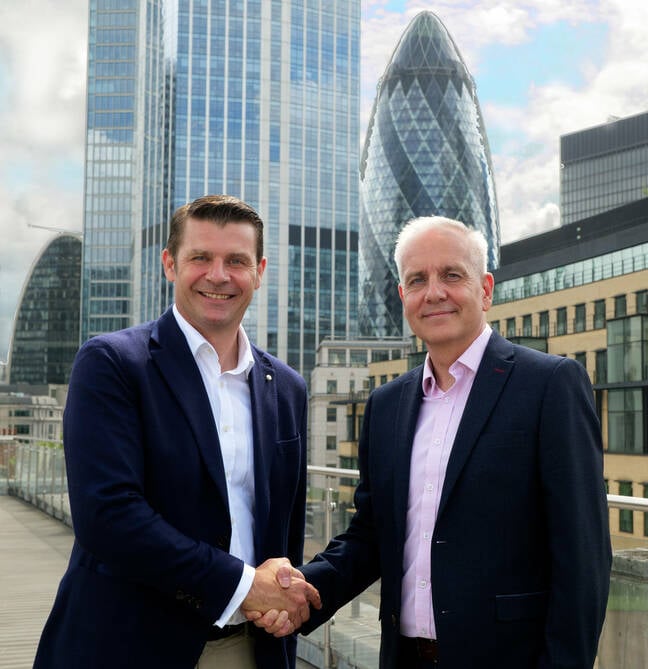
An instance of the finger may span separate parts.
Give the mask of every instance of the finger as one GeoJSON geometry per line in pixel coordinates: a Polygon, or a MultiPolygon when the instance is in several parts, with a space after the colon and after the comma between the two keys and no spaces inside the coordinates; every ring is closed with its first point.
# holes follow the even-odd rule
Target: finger
{"type": "Polygon", "coordinates": [[[253,622],[258,620],[262,617],[262,613],[258,611],[251,611],[245,610],[243,612],[246,617],[247,620],[253,622]]]}
{"type": "Polygon", "coordinates": [[[322,608],[321,598],[318,590],[309,583],[304,593],[308,601],[314,608],[318,609],[322,608]]]}
{"type": "MultiPolygon", "coordinates": [[[[279,610],[271,609],[261,616],[261,617],[254,621],[255,625],[269,632],[274,625],[276,621],[280,614],[279,610]]],[[[282,621],[284,620],[282,617],[282,621]]]]}
{"type": "Polygon", "coordinates": [[[282,588],[289,588],[291,584],[291,574],[293,570],[289,563],[286,565],[280,566],[277,572],[276,578],[278,582],[282,588]]]}

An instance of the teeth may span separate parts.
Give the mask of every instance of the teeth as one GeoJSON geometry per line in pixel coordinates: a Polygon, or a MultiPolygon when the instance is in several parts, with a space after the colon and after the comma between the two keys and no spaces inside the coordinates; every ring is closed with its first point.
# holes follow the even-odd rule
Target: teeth
{"type": "Polygon", "coordinates": [[[202,294],[212,299],[228,299],[232,296],[227,294],[212,293],[204,291],[202,291],[202,294]]]}

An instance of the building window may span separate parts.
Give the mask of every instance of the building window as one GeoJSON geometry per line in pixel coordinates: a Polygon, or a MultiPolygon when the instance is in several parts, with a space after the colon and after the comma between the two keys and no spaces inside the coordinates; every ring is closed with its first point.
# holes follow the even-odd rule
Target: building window
{"type": "Polygon", "coordinates": [[[604,299],[594,301],[594,329],[601,329],[605,327],[606,321],[606,305],[604,299]]]}
{"type": "Polygon", "coordinates": [[[516,321],[515,317],[506,319],[506,336],[510,338],[516,336],[516,321]]]}
{"type": "Polygon", "coordinates": [[[623,295],[619,295],[614,297],[614,316],[617,318],[626,316],[627,313],[626,296],[625,294],[623,295]]]}
{"type": "Polygon", "coordinates": [[[326,439],[326,449],[327,451],[336,450],[337,445],[336,438],[335,436],[327,436],[326,439]]]}
{"type": "Polygon", "coordinates": [[[495,320],[491,322],[491,327],[493,331],[500,332],[500,322],[499,320],[495,320]]]}
{"type": "Polygon", "coordinates": [[[607,382],[607,349],[602,349],[595,352],[595,383],[600,384],[607,382]]]}
{"type": "Polygon", "coordinates": [[[387,375],[385,374],[381,375],[380,376],[380,385],[383,385],[387,383],[387,375]]]}
{"type": "Polygon", "coordinates": [[[636,312],[642,314],[648,314],[648,290],[641,290],[636,292],[636,312]]]}
{"type": "Polygon", "coordinates": [[[346,349],[329,349],[328,357],[328,361],[330,365],[342,365],[342,366],[346,364],[346,349]]]}
{"type": "Polygon", "coordinates": [[[528,314],[523,316],[522,334],[526,337],[532,337],[532,318],[530,314],[528,314]]]}
{"type": "Polygon", "coordinates": [[[648,446],[645,442],[644,433],[643,395],[647,390],[639,388],[628,388],[626,389],[609,389],[608,394],[608,451],[612,453],[644,454],[648,453],[648,446]]]}
{"type": "Polygon", "coordinates": [[[326,388],[326,392],[329,394],[333,394],[337,393],[337,380],[333,379],[328,379],[330,380],[327,380],[326,388]]]}
{"type": "Polygon", "coordinates": [[[566,307],[561,307],[556,310],[556,336],[565,335],[567,332],[567,311],[566,307]]]}
{"type": "Polygon", "coordinates": [[[586,327],[586,311],[585,304],[577,304],[575,307],[574,330],[576,332],[581,332],[585,331],[586,327]]]}
{"type": "Polygon", "coordinates": [[[549,337],[549,311],[544,311],[539,313],[539,337],[549,337]]]}
{"type": "MultiPolygon", "coordinates": [[[[634,530],[633,525],[633,510],[621,509],[619,511],[619,530],[622,532],[633,533],[634,530]]],[[[619,481],[619,495],[628,496],[632,496],[632,481],[619,481]]]]}
{"type": "Polygon", "coordinates": [[[327,422],[336,422],[337,418],[337,409],[334,407],[327,407],[327,422]]]}
{"type": "Polygon", "coordinates": [[[366,366],[367,362],[367,352],[364,350],[351,350],[350,353],[351,366],[366,366]]]}
{"type": "Polygon", "coordinates": [[[636,315],[630,317],[617,319],[609,322],[607,326],[608,374],[608,382],[613,383],[641,381],[648,378],[648,317],[643,315],[636,315]]]}
{"type": "Polygon", "coordinates": [[[586,356],[587,356],[586,352],[578,352],[576,353],[575,354],[575,360],[581,364],[582,366],[586,368],[587,364],[586,363],[586,356]]]}
{"type": "Polygon", "coordinates": [[[371,355],[372,362],[376,362],[385,361],[389,359],[389,350],[377,349],[372,351],[372,357],[371,355]]]}

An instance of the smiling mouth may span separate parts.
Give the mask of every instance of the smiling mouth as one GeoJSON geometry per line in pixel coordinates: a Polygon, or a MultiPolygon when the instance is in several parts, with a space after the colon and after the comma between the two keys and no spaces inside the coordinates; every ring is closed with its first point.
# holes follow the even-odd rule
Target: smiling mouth
{"type": "Polygon", "coordinates": [[[210,299],[223,300],[227,300],[232,298],[235,296],[227,294],[215,293],[204,291],[199,291],[201,295],[202,295],[210,299]]]}

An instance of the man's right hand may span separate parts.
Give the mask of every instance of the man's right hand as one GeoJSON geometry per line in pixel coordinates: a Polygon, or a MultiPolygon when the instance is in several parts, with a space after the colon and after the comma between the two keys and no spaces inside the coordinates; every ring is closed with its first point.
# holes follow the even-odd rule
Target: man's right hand
{"type": "Polygon", "coordinates": [[[284,636],[297,630],[310,616],[309,604],[321,609],[321,603],[318,591],[305,580],[301,572],[292,567],[288,558],[274,558],[268,560],[257,568],[252,586],[241,607],[246,616],[268,632],[277,636],[284,636]]]}

